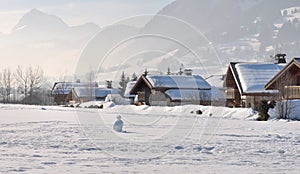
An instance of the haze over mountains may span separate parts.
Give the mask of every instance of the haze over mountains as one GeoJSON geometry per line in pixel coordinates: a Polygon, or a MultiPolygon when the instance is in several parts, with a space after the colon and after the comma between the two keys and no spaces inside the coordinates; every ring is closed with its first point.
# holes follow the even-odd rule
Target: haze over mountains
{"type": "MultiPolygon", "coordinates": [[[[86,60],[102,60],[101,55],[110,49],[117,42],[129,36],[139,35],[143,36],[127,42],[113,52],[110,58],[102,62],[99,72],[103,75],[108,72],[119,72],[124,71],[129,74],[135,71],[142,72],[144,68],[157,69],[165,72],[168,66],[175,72],[181,66],[193,68],[200,73],[199,67],[205,66],[208,74],[220,74],[229,61],[271,61],[269,57],[276,51],[281,51],[287,53],[289,58],[299,55],[300,39],[300,1],[290,0],[282,0],[278,1],[270,0],[213,0],[209,1],[187,0],[177,0],[165,7],[142,28],[129,27],[122,24],[118,24],[102,29],[94,23],[89,23],[78,26],[70,26],[57,16],[46,14],[36,9],[30,11],[24,15],[9,34],[0,34],[0,56],[4,59],[10,59],[3,62],[4,65],[13,67],[20,64],[40,64],[48,75],[55,75],[66,68],[70,71],[74,70],[80,56],[86,60]],[[84,46],[98,31],[103,31],[93,38],[89,48],[84,46]],[[161,37],[149,38],[150,33],[161,37]],[[192,26],[196,26],[196,32],[192,26]],[[165,17],[172,16],[172,18],[165,17]]],[[[98,68],[100,63],[86,62],[86,67],[98,68]]]]}
{"type": "MultiPolygon", "coordinates": [[[[283,52],[288,54],[289,61],[294,56],[300,55],[298,48],[300,45],[300,30],[299,26],[300,12],[300,1],[289,0],[285,1],[259,0],[216,0],[208,1],[186,0],[177,0],[164,8],[149,22],[144,27],[140,29],[139,33],[142,37],[135,38],[133,42],[127,44],[123,50],[117,50],[109,61],[121,62],[127,58],[131,57],[130,61],[114,68],[115,72],[120,71],[125,71],[132,72],[136,69],[144,70],[143,68],[156,69],[166,73],[168,66],[173,71],[178,71],[180,66],[191,68],[205,76],[224,73],[226,67],[230,61],[274,61],[269,57],[276,52],[283,52]],[[153,38],[148,38],[150,34],[153,38]]],[[[110,64],[102,64],[105,72],[114,70],[112,68],[106,69],[110,64]]]]}
{"type": "Polygon", "coordinates": [[[41,65],[47,75],[57,75],[58,72],[63,72],[66,68],[70,71],[73,70],[74,64],[79,56],[81,50],[91,37],[100,30],[100,27],[93,23],[89,23],[78,26],[68,26],[63,20],[56,16],[46,14],[36,9],[32,9],[21,18],[10,34],[4,34],[0,35],[0,48],[1,52],[0,55],[4,60],[3,65],[14,67],[18,65],[41,65]]]}
{"type": "MultiPolygon", "coordinates": [[[[214,0],[208,1],[186,0],[177,0],[161,10],[158,14],[172,16],[190,23],[206,36],[213,46],[222,60],[226,60],[224,63],[229,60],[260,60],[265,57],[266,61],[274,51],[282,51],[288,54],[289,57],[300,55],[298,48],[300,45],[300,29],[299,25],[300,13],[300,1],[288,0],[275,1],[271,0],[214,0]]],[[[155,17],[152,21],[147,24],[144,30],[150,30],[155,28],[162,34],[170,33],[170,28],[180,30],[180,28],[168,23],[164,23],[160,21],[159,17],[155,17]]],[[[184,35],[180,36],[193,42],[198,39],[186,32],[184,35]]],[[[204,60],[206,56],[210,60],[210,55],[203,55],[204,60]]]]}

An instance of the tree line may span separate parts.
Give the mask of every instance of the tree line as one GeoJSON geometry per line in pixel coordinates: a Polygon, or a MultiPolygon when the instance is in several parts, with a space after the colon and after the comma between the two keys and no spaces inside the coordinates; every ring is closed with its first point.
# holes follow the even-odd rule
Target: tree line
{"type": "Polygon", "coordinates": [[[4,68],[0,73],[0,101],[3,103],[12,103],[35,104],[46,104],[51,99],[46,95],[48,95],[46,89],[42,88],[45,83],[44,73],[40,66],[30,66],[24,67],[19,65],[14,71],[9,68],[4,68]]]}
{"type": "MultiPolygon", "coordinates": [[[[15,69],[7,68],[0,70],[0,103],[26,104],[46,105],[50,105],[54,104],[53,98],[51,95],[51,90],[54,83],[49,82],[45,76],[43,71],[40,66],[19,66],[15,69]]],[[[131,78],[126,76],[123,71],[119,82],[119,86],[120,94],[123,96],[126,89],[126,86],[129,81],[134,81],[138,79],[135,73],[132,74],[131,78]]],[[[87,83],[87,84],[93,85],[88,88],[93,88],[95,84],[96,80],[96,71],[91,70],[85,74],[84,79],[87,83]]],[[[76,75],[72,76],[65,72],[61,73],[57,79],[60,82],[70,82],[74,79],[76,79],[76,83],[80,83],[80,81],[76,75]]],[[[111,81],[107,81],[111,86],[111,81]]]]}
{"type": "Polygon", "coordinates": [[[131,79],[128,75],[127,78],[124,71],[123,71],[120,78],[119,85],[119,87],[120,93],[123,97],[126,89],[126,87],[128,82],[132,81],[136,81],[138,78],[136,74],[134,72],[131,77],[131,79]]]}

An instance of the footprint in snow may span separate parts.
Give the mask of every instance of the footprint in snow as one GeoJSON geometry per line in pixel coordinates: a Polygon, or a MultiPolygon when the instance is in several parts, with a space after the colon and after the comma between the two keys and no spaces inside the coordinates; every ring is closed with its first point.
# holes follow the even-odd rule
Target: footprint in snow
{"type": "Polygon", "coordinates": [[[194,150],[200,152],[202,149],[202,147],[195,147],[194,150]]]}
{"type": "Polygon", "coordinates": [[[185,149],[181,146],[175,146],[176,151],[177,150],[180,150],[185,149]]]}

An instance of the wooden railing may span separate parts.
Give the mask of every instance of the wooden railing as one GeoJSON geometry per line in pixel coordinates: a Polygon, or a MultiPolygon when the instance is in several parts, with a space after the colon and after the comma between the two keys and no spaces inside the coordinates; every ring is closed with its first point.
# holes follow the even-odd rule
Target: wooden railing
{"type": "Polygon", "coordinates": [[[300,99],[300,86],[285,86],[284,93],[286,99],[300,99]]]}

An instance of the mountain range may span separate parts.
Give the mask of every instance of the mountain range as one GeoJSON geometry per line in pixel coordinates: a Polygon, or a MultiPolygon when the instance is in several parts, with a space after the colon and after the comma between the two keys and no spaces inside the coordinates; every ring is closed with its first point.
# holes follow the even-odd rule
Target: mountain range
{"type": "MultiPolygon", "coordinates": [[[[188,23],[194,26],[208,38],[209,42],[213,45],[219,56],[223,60],[223,63],[228,64],[228,61],[258,60],[268,61],[269,57],[276,52],[285,52],[291,58],[300,54],[297,48],[300,46],[300,28],[299,24],[300,14],[300,1],[290,0],[280,0],[276,1],[272,0],[214,0],[208,1],[186,0],[176,0],[161,10],[158,14],[175,17],[188,23]]],[[[170,28],[179,30],[181,28],[161,20],[159,16],[156,16],[148,23],[143,30],[153,30],[158,29],[161,35],[170,33],[170,28]]],[[[180,36],[191,41],[198,39],[187,33],[180,36]]],[[[206,54],[202,57],[210,59],[213,57],[206,54]]],[[[193,45],[196,47],[199,45],[193,45]]]]}
{"type": "Polygon", "coordinates": [[[283,1],[263,0],[213,0],[209,1],[187,0],[177,0],[160,10],[144,27],[139,30],[138,37],[134,38],[131,43],[126,43],[123,49],[114,52],[114,56],[110,57],[109,61],[105,60],[101,64],[103,73],[101,75],[105,76],[107,71],[116,73],[124,71],[131,73],[135,71],[141,72],[145,69],[157,69],[163,73],[169,68],[174,72],[178,72],[181,67],[193,69],[195,73],[208,77],[214,74],[218,75],[223,74],[226,69],[229,62],[234,61],[248,61],[271,62],[275,61],[270,56],[276,53],[282,52],[288,54],[288,61],[300,54],[298,49],[300,45],[300,28],[299,24],[300,14],[300,1],[288,0],[283,1]]]}
{"type": "Polygon", "coordinates": [[[134,72],[142,73],[145,68],[152,69],[157,69],[163,72],[167,71],[168,66],[174,73],[179,67],[192,68],[198,73],[204,73],[200,68],[205,68],[206,75],[217,74],[222,74],[230,61],[272,61],[269,56],[277,52],[283,52],[287,54],[289,59],[299,55],[300,37],[300,1],[290,0],[209,0],[175,0],[160,11],[147,22],[145,26],[138,28],[130,26],[130,22],[118,23],[111,26],[101,28],[92,22],[78,26],[70,26],[57,16],[46,14],[36,9],[31,10],[22,17],[10,34],[0,34],[0,56],[11,61],[4,61],[4,65],[27,64],[39,64],[43,67],[47,67],[46,73],[52,75],[65,68],[72,70],[84,64],[86,68],[99,69],[99,75],[106,79],[110,77],[111,73],[118,73],[125,71],[128,75],[134,72]],[[140,36],[134,37],[115,48],[116,43],[127,39],[132,36],[140,36]],[[110,51],[105,60],[101,61],[107,51],[110,51]]]}

